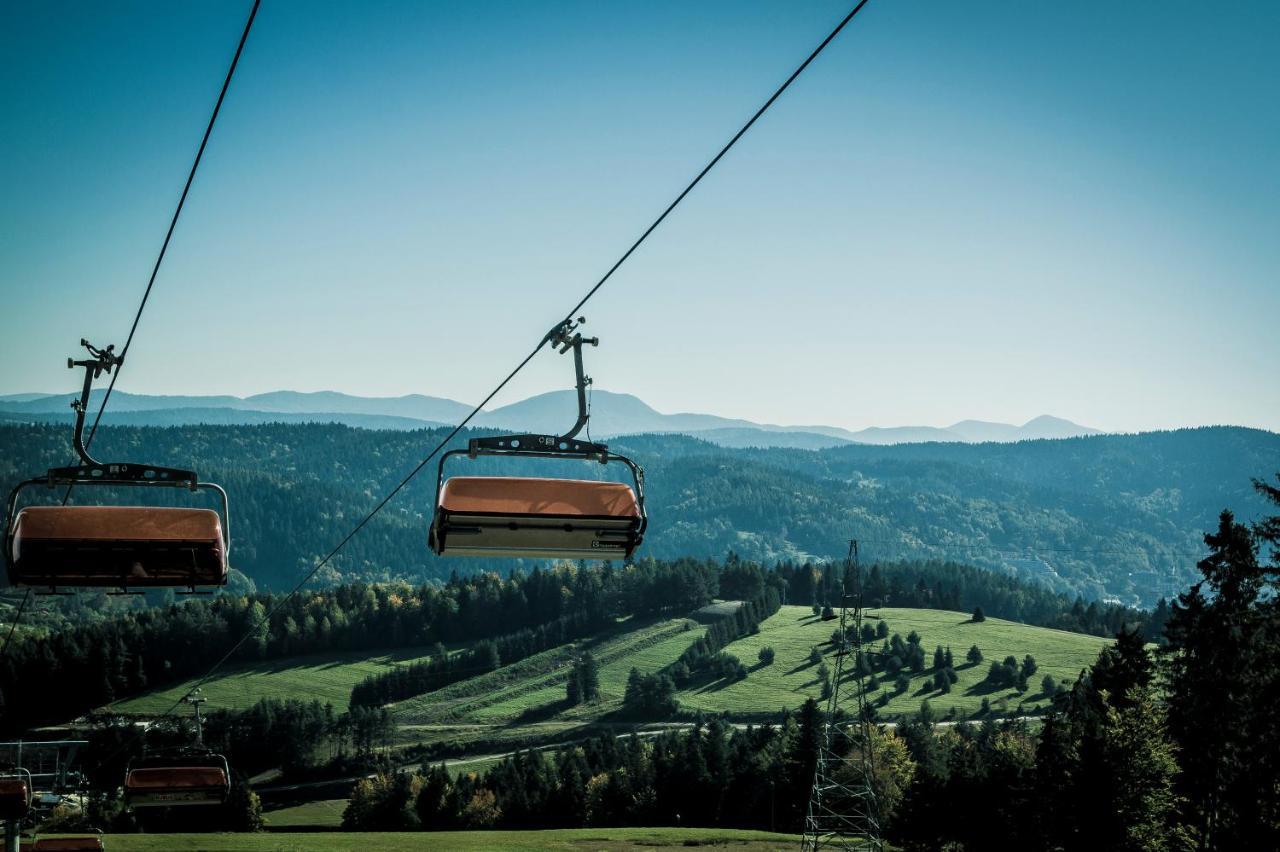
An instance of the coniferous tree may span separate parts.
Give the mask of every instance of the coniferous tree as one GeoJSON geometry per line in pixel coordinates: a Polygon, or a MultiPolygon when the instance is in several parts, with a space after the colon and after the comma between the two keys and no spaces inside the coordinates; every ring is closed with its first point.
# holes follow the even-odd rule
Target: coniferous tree
{"type": "MultiPolygon", "coordinates": [[[[1252,529],[1236,522],[1232,513],[1223,511],[1217,531],[1204,537],[1211,553],[1198,565],[1204,579],[1178,598],[1172,609],[1166,630],[1168,645],[1164,648],[1169,685],[1169,729],[1177,745],[1180,766],[1179,791],[1186,798],[1203,846],[1209,849],[1280,847],[1280,809],[1273,791],[1280,788],[1280,747],[1273,703],[1280,694],[1275,658],[1280,648],[1280,612],[1274,600],[1280,566],[1258,560],[1258,543],[1267,541],[1268,519],[1252,529]]],[[[1276,498],[1262,484],[1258,483],[1265,496],[1276,498]]]]}
{"type": "Polygon", "coordinates": [[[578,677],[580,683],[582,702],[594,702],[598,700],[600,691],[598,664],[589,650],[584,652],[577,665],[578,677]]]}
{"type": "Polygon", "coordinates": [[[576,663],[570,670],[566,683],[566,701],[571,706],[575,706],[583,702],[582,685],[580,678],[580,672],[576,663]]]}

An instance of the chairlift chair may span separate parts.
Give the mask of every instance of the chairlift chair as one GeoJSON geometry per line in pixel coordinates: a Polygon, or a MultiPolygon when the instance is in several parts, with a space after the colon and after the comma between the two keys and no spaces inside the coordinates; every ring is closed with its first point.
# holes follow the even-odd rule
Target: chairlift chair
{"type": "Polygon", "coordinates": [[[73,444],[82,464],[49,470],[45,475],[21,482],[10,493],[7,509],[5,555],[10,583],[14,586],[44,588],[56,592],[59,587],[104,587],[125,590],[142,588],[216,586],[227,583],[230,524],[227,495],[219,485],[199,481],[195,471],[136,464],[100,463],[90,456],[83,440],[83,427],[93,380],[122,362],[110,346],[100,350],[82,340],[92,357],[81,361],[68,360],[68,366],[86,369],[82,393],[73,406],[76,414],[73,444]],[[20,491],[39,484],[46,487],[123,486],[211,490],[219,496],[223,513],[208,509],[140,506],[32,506],[16,509],[20,491]]]}
{"type": "Polygon", "coordinates": [[[226,758],[221,755],[200,751],[186,751],[175,755],[146,758],[131,762],[126,772],[124,791],[126,805],[131,808],[222,805],[230,795],[230,771],[226,758]]]}
{"type": "Polygon", "coordinates": [[[565,435],[516,434],[470,439],[467,449],[445,452],[439,461],[434,516],[429,531],[429,545],[436,555],[584,559],[629,559],[642,540],[647,524],[644,500],[644,471],[629,458],[609,451],[607,444],[580,440],[576,437],[589,422],[586,389],[591,380],[583,374],[582,345],[598,345],[598,338],[585,338],[575,330],[585,319],[560,323],[546,338],[563,353],[573,350],[579,419],[565,435]],[[608,481],[494,476],[444,478],[445,462],[451,457],[465,454],[470,459],[486,456],[620,462],[629,469],[635,486],[608,481]]]}
{"type": "Polygon", "coordinates": [[[31,774],[29,770],[19,768],[0,771],[0,822],[19,821],[26,817],[31,808],[33,784],[31,774]]]}

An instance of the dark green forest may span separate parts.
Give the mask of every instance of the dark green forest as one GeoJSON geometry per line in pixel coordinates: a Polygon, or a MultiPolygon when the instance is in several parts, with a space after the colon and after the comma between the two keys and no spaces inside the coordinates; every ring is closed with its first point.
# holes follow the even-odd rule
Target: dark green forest
{"type": "MultiPolygon", "coordinates": [[[[869,559],[948,559],[1023,575],[1065,592],[1147,606],[1192,582],[1202,531],[1229,505],[1247,520],[1262,511],[1248,477],[1275,467],[1280,455],[1280,434],[1221,426],[1170,432],[1000,444],[926,444],[840,447],[827,450],[728,449],[676,434],[617,438],[612,446],[646,467],[650,528],[640,556],[722,558],[729,550],[762,562],[840,557],[846,537],[857,534],[869,559]]],[[[263,589],[288,588],[414,466],[441,435],[439,430],[378,431],[323,424],[272,424],[251,426],[115,427],[101,429],[94,451],[101,459],[191,466],[232,494],[233,566],[263,589]]],[[[519,561],[438,559],[424,545],[436,483],[433,463],[316,578],[321,582],[445,579],[456,572],[534,567],[519,561]]],[[[71,460],[68,429],[42,425],[0,425],[0,481],[9,484],[71,460]]],[[[448,472],[559,475],[587,478],[622,475],[622,469],[580,462],[452,460],[448,472]]],[[[136,500],[139,495],[80,489],[76,499],[101,502],[136,500]]],[[[207,499],[187,494],[164,494],[172,502],[207,499]]]]}

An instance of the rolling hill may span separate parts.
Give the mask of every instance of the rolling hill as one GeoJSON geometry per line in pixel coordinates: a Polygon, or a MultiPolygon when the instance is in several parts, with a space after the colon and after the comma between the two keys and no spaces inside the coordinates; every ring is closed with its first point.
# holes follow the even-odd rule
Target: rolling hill
{"type": "MultiPolygon", "coordinates": [[[[1215,526],[1218,512],[1230,506],[1244,519],[1254,519],[1263,508],[1249,481],[1280,468],[1280,435],[1257,430],[1219,427],[1165,433],[984,444],[843,445],[814,451],[783,448],[727,448],[679,435],[624,436],[612,444],[646,468],[650,531],[639,555],[721,557],[730,551],[761,561],[840,557],[848,535],[858,535],[868,559],[954,559],[1033,578],[1061,591],[1148,605],[1193,578],[1203,531],[1215,526]]],[[[229,489],[235,530],[231,564],[264,589],[287,586],[411,469],[441,434],[438,430],[374,431],[336,425],[275,423],[253,426],[103,427],[94,450],[105,461],[149,459],[193,468],[229,489]]],[[[435,486],[433,471],[418,477],[324,571],[318,582],[444,578],[454,571],[530,567],[520,560],[438,559],[424,545],[435,486]]],[[[0,487],[68,460],[67,430],[48,425],[0,425],[0,487]]],[[[607,477],[622,472],[592,464],[453,459],[446,473],[607,477]]],[[[163,494],[142,496],[189,503],[191,495],[163,494]]],[[[81,499],[104,499],[102,492],[81,490],[81,499]]]]}

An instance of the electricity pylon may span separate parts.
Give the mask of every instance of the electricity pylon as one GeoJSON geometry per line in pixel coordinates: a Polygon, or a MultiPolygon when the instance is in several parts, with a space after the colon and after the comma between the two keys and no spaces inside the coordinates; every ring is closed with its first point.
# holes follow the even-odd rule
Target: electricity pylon
{"type": "Polygon", "coordinates": [[[861,635],[863,607],[862,581],[858,559],[857,539],[849,541],[849,554],[842,574],[839,619],[839,640],[836,644],[834,674],[828,700],[824,728],[806,820],[802,850],[882,850],[877,804],[873,786],[874,770],[870,720],[865,702],[864,671],[866,667],[861,635]],[[846,707],[855,714],[852,718],[846,717],[846,707]],[[846,669],[852,669],[851,677],[845,678],[846,669]]]}

